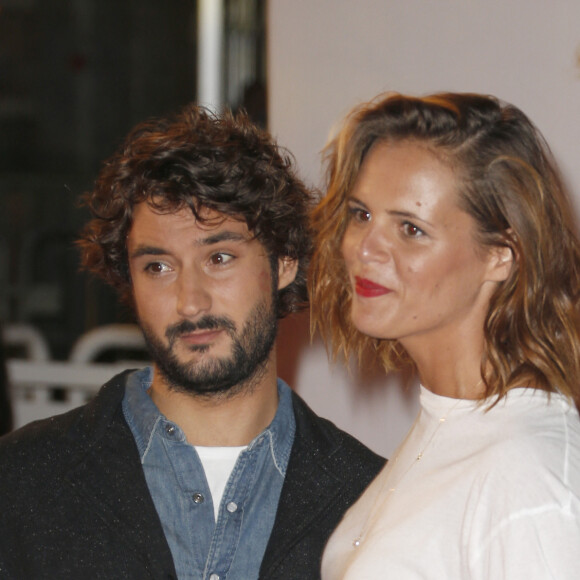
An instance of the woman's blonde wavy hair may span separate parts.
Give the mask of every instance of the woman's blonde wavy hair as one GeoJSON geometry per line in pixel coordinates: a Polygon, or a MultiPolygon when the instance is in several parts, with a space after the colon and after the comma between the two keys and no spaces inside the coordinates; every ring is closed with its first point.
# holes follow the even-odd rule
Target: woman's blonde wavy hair
{"type": "Polygon", "coordinates": [[[383,95],[352,110],[337,135],[326,148],[327,176],[327,194],[314,210],[312,218],[316,249],[311,264],[309,283],[312,331],[319,330],[333,357],[356,355],[361,359],[366,351],[374,352],[388,372],[412,362],[397,340],[378,340],[356,331],[350,319],[351,293],[340,249],[348,218],[346,202],[366,155],[375,143],[415,141],[429,148],[454,170],[457,176],[460,206],[476,221],[481,247],[508,246],[516,259],[509,278],[498,287],[491,300],[484,328],[485,344],[481,368],[486,388],[485,397],[502,398],[509,389],[527,384],[551,392],[560,392],[579,403],[580,383],[580,244],[572,207],[563,186],[548,146],[539,132],[520,110],[493,97],[474,94],[439,93],[422,98],[393,94],[383,95]]]}

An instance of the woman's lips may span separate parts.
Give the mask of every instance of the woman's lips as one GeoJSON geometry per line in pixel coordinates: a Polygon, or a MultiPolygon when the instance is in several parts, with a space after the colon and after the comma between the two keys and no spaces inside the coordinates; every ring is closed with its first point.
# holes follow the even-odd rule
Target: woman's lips
{"type": "Polygon", "coordinates": [[[384,295],[393,291],[390,289],[375,283],[367,279],[355,277],[355,290],[358,295],[364,297],[376,297],[384,295]]]}

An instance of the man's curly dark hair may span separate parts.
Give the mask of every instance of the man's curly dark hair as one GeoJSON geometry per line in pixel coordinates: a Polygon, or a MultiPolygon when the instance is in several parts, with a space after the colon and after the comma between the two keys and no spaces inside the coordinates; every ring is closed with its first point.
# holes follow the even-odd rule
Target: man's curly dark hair
{"type": "Polygon", "coordinates": [[[172,213],[189,206],[197,220],[204,221],[199,212],[203,209],[210,209],[245,222],[250,230],[267,251],[276,277],[278,259],[286,257],[298,260],[298,271],[294,282],[279,292],[278,313],[280,318],[305,306],[307,302],[306,275],[312,244],[308,221],[308,215],[312,201],[311,193],[295,173],[290,155],[276,144],[270,134],[253,124],[243,112],[235,115],[228,111],[218,114],[196,105],[189,105],[178,116],[151,120],[135,127],[117,153],[106,162],[96,181],[95,189],[82,198],[94,216],[83,231],[79,242],[82,266],[99,276],[118,290],[124,302],[132,304],[132,289],[129,271],[126,241],[132,223],[134,207],[145,201],[158,211],[172,213]]]}

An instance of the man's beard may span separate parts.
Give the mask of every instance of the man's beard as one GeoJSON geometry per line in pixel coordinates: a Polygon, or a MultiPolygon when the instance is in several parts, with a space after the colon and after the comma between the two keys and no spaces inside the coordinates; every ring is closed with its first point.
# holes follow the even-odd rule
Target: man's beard
{"type": "MultiPolygon", "coordinates": [[[[238,332],[235,324],[230,318],[206,315],[194,323],[186,320],[168,327],[165,333],[168,343],[167,347],[146,324],[140,323],[150,353],[154,362],[166,381],[169,388],[175,391],[204,396],[223,395],[232,396],[255,385],[266,371],[267,361],[276,339],[278,323],[276,300],[270,308],[265,299],[252,309],[242,329],[238,332]],[[210,360],[206,362],[181,362],[173,351],[176,341],[181,334],[187,334],[196,330],[213,330],[223,328],[231,338],[232,350],[231,356],[210,360]]],[[[206,345],[190,345],[189,351],[203,353],[211,348],[206,345]]]]}

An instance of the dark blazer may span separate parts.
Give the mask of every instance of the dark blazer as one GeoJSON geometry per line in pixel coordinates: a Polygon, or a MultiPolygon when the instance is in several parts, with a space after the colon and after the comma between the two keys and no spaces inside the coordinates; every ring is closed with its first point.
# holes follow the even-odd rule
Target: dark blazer
{"type": "MultiPolygon", "coordinates": [[[[124,418],[121,405],[126,377],[124,373],[110,380],[89,404],[62,415],[31,424],[0,439],[0,578],[24,580],[49,579],[176,579],[172,557],[144,477],[133,436],[124,418]]],[[[318,578],[321,555],[327,539],[347,508],[354,502],[384,464],[384,460],[329,422],[318,418],[296,394],[293,400],[297,429],[273,530],[260,571],[260,579],[306,580],[318,578]]]]}

